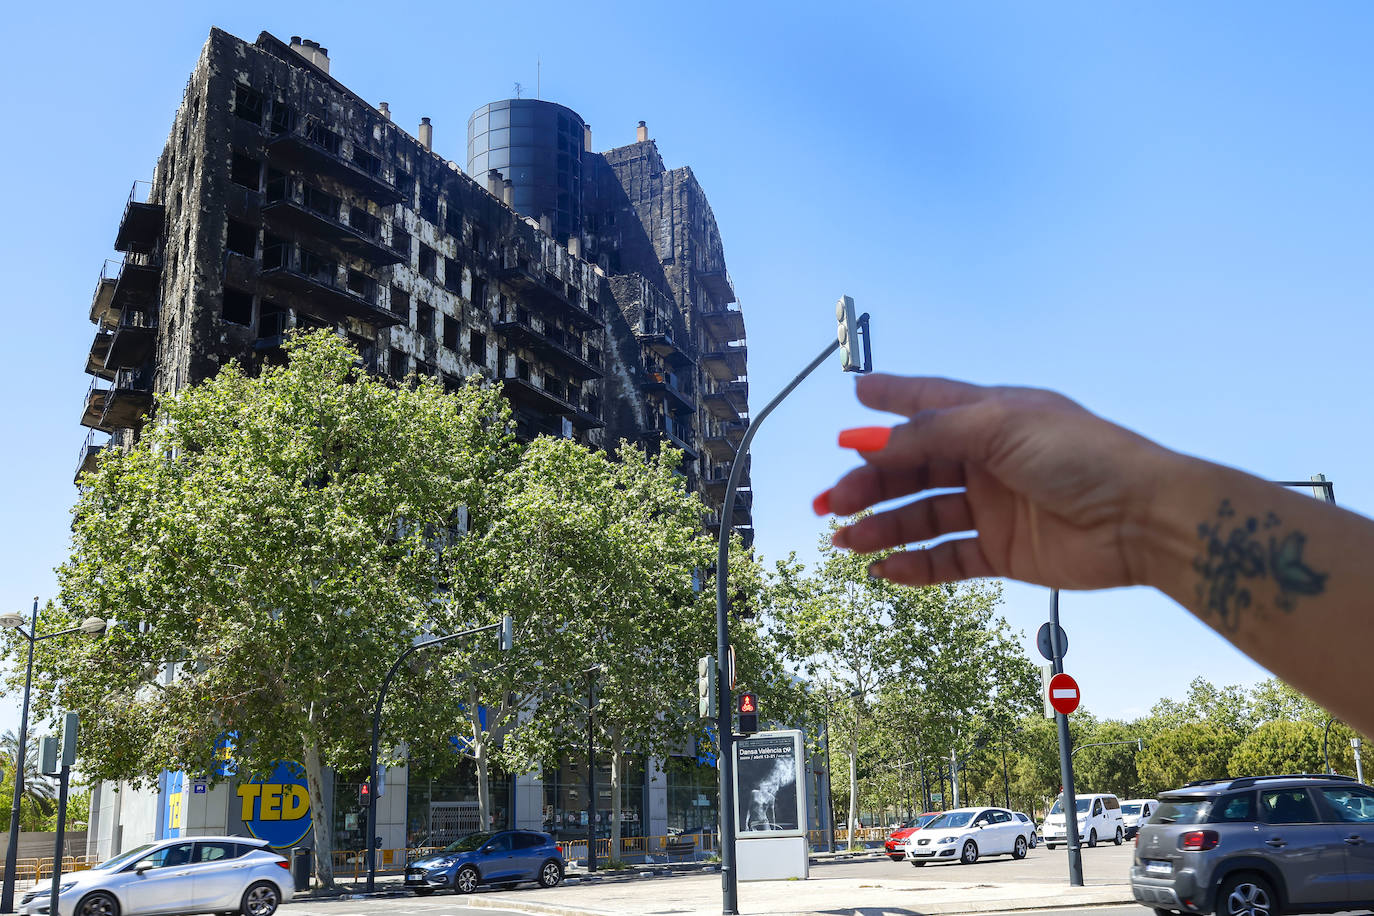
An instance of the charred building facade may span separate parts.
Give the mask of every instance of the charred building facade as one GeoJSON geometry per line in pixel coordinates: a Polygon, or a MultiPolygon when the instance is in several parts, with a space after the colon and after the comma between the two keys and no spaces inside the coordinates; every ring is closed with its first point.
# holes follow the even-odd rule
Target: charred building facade
{"type": "Polygon", "coordinates": [[[751,493],[742,491],[733,520],[718,517],[725,475],[748,422],[744,329],[711,208],[689,168],[667,170],[642,121],[635,144],[592,153],[590,127],[570,108],[539,100],[506,100],[481,107],[468,122],[467,172],[433,151],[433,127],[425,117],[413,136],[392,122],[386,102],[373,106],[330,76],[328,52],[310,40],[282,41],[265,32],[250,43],[216,29],[204,46],[150,182],[136,182],[115,235],[122,262],[106,262],[89,312],[96,329],[85,369],[94,377],[80,420],[89,429],[77,472],[93,467],[101,448],[133,442],[154,398],[206,379],[232,358],[249,365],[279,359],[285,332],[294,327],[329,327],[354,342],[370,370],[393,378],[436,376],[450,387],[475,374],[499,382],[515,411],[520,436],[556,435],[610,450],[623,438],[650,445],[667,441],[686,452],[683,474],[714,508],[707,526],[732,525],[752,540],[751,493]]]}

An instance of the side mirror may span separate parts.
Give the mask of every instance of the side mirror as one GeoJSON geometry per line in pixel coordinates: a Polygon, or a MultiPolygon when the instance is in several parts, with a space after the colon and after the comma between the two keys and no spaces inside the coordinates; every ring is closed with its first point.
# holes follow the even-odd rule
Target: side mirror
{"type": "Polygon", "coordinates": [[[151,865],[141,864],[135,868],[135,872],[138,876],[142,876],[145,872],[151,868],[151,865]]]}

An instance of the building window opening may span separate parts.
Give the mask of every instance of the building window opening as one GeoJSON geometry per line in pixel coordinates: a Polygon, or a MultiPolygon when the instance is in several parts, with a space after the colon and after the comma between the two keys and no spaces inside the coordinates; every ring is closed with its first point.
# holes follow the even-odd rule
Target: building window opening
{"type": "Polygon", "coordinates": [[[318,120],[311,118],[307,120],[305,134],[307,139],[316,144],[335,156],[340,155],[342,142],[339,134],[327,128],[318,120]]]}
{"type": "Polygon", "coordinates": [[[264,233],[263,250],[263,256],[262,260],[264,270],[286,268],[289,264],[289,252],[286,241],[269,233],[264,233]]]}
{"type": "Polygon", "coordinates": [[[397,225],[393,225],[392,230],[392,246],[393,250],[403,257],[404,261],[407,265],[410,263],[411,249],[411,235],[397,225]]]}
{"type": "Polygon", "coordinates": [[[375,177],[381,174],[382,163],[379,158],[361,147],[355,144],[353,148],[353,162],[368,175],[375,177]]]}
{"type": "Polygon", "coordinates": [[[421,243],[419,247],[418,265],[417,266],[419,273],[432,279],[435,277],[436,269],[436,253],[434,249],[425,244],[421,243]]]}
{"type": "Polygon", "coordinates": [[[444,285],[447,290],[459,294],[461,294],[462,267],[460,262],[452,258],[445,257],[444,262],[445,266],[444,271],[444,285]]]}
{"type": "Polygon", "coordinates": [[[240,118],[260,126],[263,119],[263,99],[262,95],[243,85],[235,85],[234,112],[240,118]]]}
{"type": "Polygon", "coordinates": [[[287,103],[278,100],[273,102],[269,128],[273,134],[288,133],[294,131],[297,123],[297,115],[295,109],[287,103]]]}
{"type": "Polygon", "coordinates": [[[310,278],[320,283],[331,286],[335,286],[337,269],[335,262],[304,248],[300,248],[300,266],[301,272],[310,278]]]}
{"type": "Polygon", "coordinates": [[[381,239],[381,220],[361,207],[351,206],[349,210],[349,223],[350,227],[372,239],[381,239]]]}
{"type": "Polygon", "coordinates": [[[245,291],[226,286],[223,293],[221,317],[228,322],[251,327],[253,314],[253,298],[251,294],[245,291]]]}
{"type": "Polygon", "coordinates": [[[434,326],[434,311],[431,307],[421,304],[417,306],[416,328],[417,332],[426,337],[432,337],[434,326]]]}
{"type": "Polygon", "coordinates": [[[390,308],[393,313],[399,315],[404,316],[408,323],[410,312],[410,296],[406,291],[396,286],[392,286],[390,292],[390,308]]]}
{"type": "Polygon", "coordinates": [[[391,348],[389,352],[388,369],[390,377],[394,380],[399,381],[404,380],[407,374],[407,356],[402,350],[395,348],[391,348]]]}
{"type": "Polygon", "coordinates": [[[443,345],[447,348],[456,352],[458,348],[459,330],[460,326],[458,321],[451,316],[443,315],[443,345]]]}
{"type": "Polygon", "coordinates": [[[231,159],[231,182],[254,191],[259,190],[261,169],[259,160],[240,153],[234,152],[231,159]]]}
{"type": "Polygon", "coordinates": [[[255,226],[230,218],[228,222],[226,244],[226,250],[253,259],[256,255],[257,231],[255,226]]]}
{"type": "Polygon", "coordinates": [[[487,353],[485,336],[481,333],[477,331],[471,331],[469,339],[469,357],[476,365],[483,366],[487,366],[487,353]]]}
{"type": "Polygon", "coordinates": [[[260,304],[258,324],[258,339],[262,340],[282,337],[290,326],[289,311],[268,301],[264,301],[260,304]]]}
{"type": "Polygon", "coordinates": [[[370,302],[375,299],[377,285],[376,280],[361,271],[350,268],[347,272],[347,287],[348,291],[370,302]]]}
{"type": "Polygon", "coordinates": [[[485,305],[486,291],[486,280],[475,275],[472,280],[472,293],[471,300],[472,304],[479,307],[485,305]]]}

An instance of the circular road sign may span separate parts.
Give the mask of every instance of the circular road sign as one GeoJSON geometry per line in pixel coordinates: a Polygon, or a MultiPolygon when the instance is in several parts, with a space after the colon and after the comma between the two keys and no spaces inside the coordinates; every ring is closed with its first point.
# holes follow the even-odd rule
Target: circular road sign
{"type": "MultiPolygon", "coordinates": [[[[1037,632],[1037,648],[1045,659],[1053,661],[1054,657],[1051,636],[1050,622],[1044,622],[1037,632]]],[[[1066,632],[1061,625],[1058,629],[1058,634],[1061,657],[1068,654],[1068,640],[1066,632]]]]}
{"type": "Polygon", "coordinates": [[[1066,673],[1061,673],[1053,676],[1048,684],[1049,702],[1056,712],[1066,715],[1070,714],[1078,708],[1081,699],[1079,687],[1075,679],[1066,673]]]}

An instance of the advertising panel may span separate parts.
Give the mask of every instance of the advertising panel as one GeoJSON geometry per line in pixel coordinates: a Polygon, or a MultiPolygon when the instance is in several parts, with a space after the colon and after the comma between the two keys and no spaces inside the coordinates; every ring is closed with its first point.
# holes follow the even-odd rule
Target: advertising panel
{"type": "Polygon", "coordinates": [[[777,731],[760,733],[736,740],[735,790],[737,803],[736,832],[739,837],[773,837],[806,834],[805,763],[802,733],[798,731],[777,731]]]}

